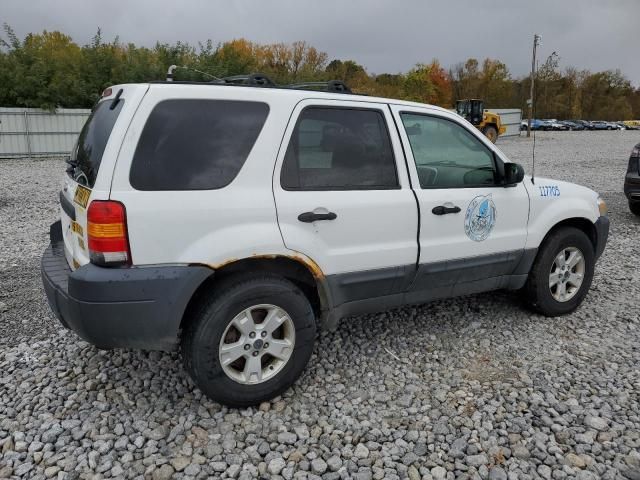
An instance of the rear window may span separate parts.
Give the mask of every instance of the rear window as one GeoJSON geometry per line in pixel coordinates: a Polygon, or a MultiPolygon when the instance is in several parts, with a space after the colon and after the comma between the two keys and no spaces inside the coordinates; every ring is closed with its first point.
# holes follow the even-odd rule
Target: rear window
{"type": "Polygon", "coordinates": [[[70,175],[80,184],[93,188],[107,142],[125,101],[121,98],[112,110],[113,101],[104,101],[99,103],[86,122],[79,136],[78,141],[70,159],[75,168],[70,175]]]}
{"type": "Polygon", "coordinates": [[[224,188],[235,178],[249,155],[266,120],[269,109],[268,104],[257,102],[217,100],[176,99],[160,102],[152,111],[143,130],[133,158],[130,174],[130,183],[135,189],[148,191],[169,190],[203,190],[224,188]]]}

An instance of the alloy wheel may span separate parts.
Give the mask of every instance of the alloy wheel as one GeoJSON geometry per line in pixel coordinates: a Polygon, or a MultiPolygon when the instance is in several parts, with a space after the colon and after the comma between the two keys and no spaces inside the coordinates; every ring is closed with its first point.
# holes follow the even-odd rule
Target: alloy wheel
{"type": "Polygon", "coordinates": [[[572,299],[578,292],[583,282],[585,271],[585,260],[581,251],[575,247],[568,247],[561,250],[554,259],[549,276],[549,288],[554,299],[559,302],[566,302],[572,299]]]}
{"type": "Polygon", "coordinates": [[[228,377],[241,384],[258,384],[269,380],[284,368],[291,356],[295,345],[295,329],[292,319],[282,308],[268,304],[260,304],[245,309],[231,320],[222,336],[219,346],[219,360],[223,370],[228,377]]]}

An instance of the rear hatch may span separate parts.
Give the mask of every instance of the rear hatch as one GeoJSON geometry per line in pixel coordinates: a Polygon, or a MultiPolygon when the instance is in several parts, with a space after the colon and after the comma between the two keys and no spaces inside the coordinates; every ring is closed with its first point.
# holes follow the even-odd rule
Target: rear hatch
{"type": "Polygon", "coordinates": [[[81,131],[77,142],[67,161],[67,168],[60,194],[61,219],[66,258],[70,267],[74,270],[90,261],[87,234],[87,210],[91,201],[97,199],[105,200],[109,198],[110,185],[118,151],[136,107],[146,91],[148,85],[123,85],[113,87],[105,91],[101,100],[94,108],[81,131]]]}

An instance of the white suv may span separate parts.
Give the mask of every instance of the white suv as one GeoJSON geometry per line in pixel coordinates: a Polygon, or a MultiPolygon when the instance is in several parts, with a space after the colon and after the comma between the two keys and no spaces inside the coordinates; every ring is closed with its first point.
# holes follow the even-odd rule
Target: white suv
{"type": "Polygon", "coordinates": [[[197,385],[211,398],[233,406],[252,405],[280,394],[298,378],[311,355],[317,327],[334,327],[341,317],[436,299],[498,289],[522,290],[531,306],[547,316],[573,312],[584,299],[592,281],[595,263],[605,247],[609,226],[605,204],[594,191],[573,184],[540,178],[532,180],[468,122],[444,109],[428,105],[350,94],[343,84],[331,81],[323,92],[299,86],[279,88],[250,75],[244,85],[167,82],[119,85],[106,90],[81,133],[60,192],[61,220],[51,226],[51,243],[42,260],[43,283],[52,309],[64,325],[100,348],[174,349],[180,343],[185,365],[197,385]]]}

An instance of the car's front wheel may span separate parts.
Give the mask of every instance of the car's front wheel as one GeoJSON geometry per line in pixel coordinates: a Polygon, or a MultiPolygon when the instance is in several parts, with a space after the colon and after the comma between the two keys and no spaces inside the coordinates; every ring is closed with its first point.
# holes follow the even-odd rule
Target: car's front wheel
{"type": "Polygon", "coordinates": [[[640,216],[640,202],[633,201],[629,201],[629,208],[631,212],[635,215],[636,215],[640,216]]]}
{"type": "Polygon", "coordinates": [[[527,301],[532,308],[541,313],[550,317],[567,314],[577,309],[584,299],[590,287],[594,273],[595,257],[593,245],[585,233],[578,229],[571,227],[561,227],[552,233],[544,242],[539,251],[524,289],[527,301]]]}
{"type": "Polygon", "coordinates": [[[270,274],[257,274],[249,276],[231,277],[215,287],[215,293],[188,319],[182,338],[182,353],[185,366],[195,383],[208,397],[232,407],[244,407],[254,405],[279,395],[291,386],[303,371],[311,355],[315,338],[316,325],[314,311],[308,299],[298,287],[286,279],[270,274]]]}

